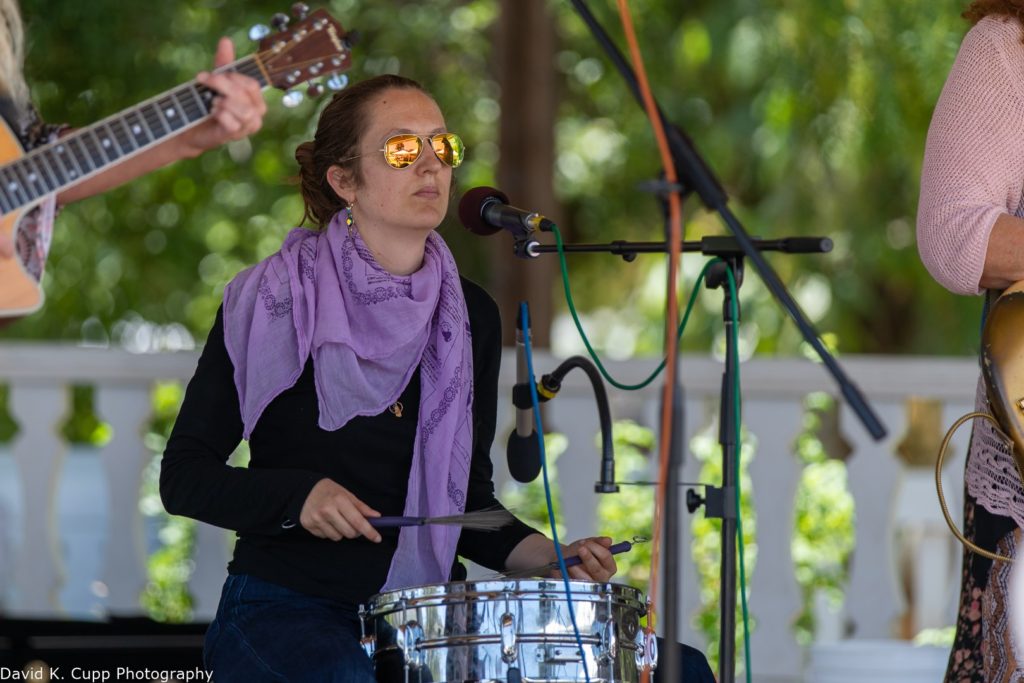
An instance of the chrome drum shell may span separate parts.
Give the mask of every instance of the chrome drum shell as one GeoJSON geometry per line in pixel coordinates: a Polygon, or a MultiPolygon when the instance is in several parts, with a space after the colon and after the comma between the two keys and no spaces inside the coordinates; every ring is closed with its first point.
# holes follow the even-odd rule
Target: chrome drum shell
{"type": "Polygon", "coordinates": [[[466,681],[554,681],[578,683],[585,681],[583,660],[591,681],[636,683],[645,660],[656,663],[654,648],[648,646],[639,622],[646,612],[643,594],[630,586],[571,581],[571,601],[567,599],[562,580],[493,580],[436,584],[380,593],[360,609],[363,625],[363,644],[372,659],[379,683],[462,683],[466,681]],[[583,646],[582,660],[570,616],[571,604],[583,646]]]}

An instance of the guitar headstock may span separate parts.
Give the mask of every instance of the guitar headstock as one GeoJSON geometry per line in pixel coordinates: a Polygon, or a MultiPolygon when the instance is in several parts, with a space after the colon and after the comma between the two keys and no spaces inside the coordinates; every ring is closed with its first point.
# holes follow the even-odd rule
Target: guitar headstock
{"type": "MultiPolygon", "coordinates": [[[[266,27],[254,27],[252,35],[259,38],[259,51],[256,57],[265,78],[270,85],[289,92],[285,97],[285,104],[296,105],[302,98],[301,93],[292,89],[305,82],[324,77],[328,87],[337,90],[343,88],[348,78],[341,75],[351,67],[351,35],[323,8],[311,13],[300,2],[293,9],[301,21],[288,27],[288,17],[283,14],[275,15],[272,22],[279,32],[271,34],[266,27]]],[[[309,90],[311,95],[315,96],[324,90],[319,83],[311,83],[309,90]]]]}

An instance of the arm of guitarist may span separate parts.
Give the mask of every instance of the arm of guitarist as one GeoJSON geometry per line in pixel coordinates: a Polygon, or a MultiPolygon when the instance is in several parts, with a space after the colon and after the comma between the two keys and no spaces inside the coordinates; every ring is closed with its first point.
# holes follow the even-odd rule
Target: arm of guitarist
{"type": "MultiPolygon", "coordinates": [[[[237,73],[204,73],[197,74],[197,81],[221,94],[215,100],[210,116],[202,122],[150,149],[110,168],[58,194],[57,202],[62,205],[99,194],[180,159],[193,157],[232,140],[240,139],[259,130],[266,108],[259,84],[253,79],[237,73]]],[[[215,68],[231,63],[235,57],[233,45],[228,38],[222,38],[219,42],[215,58],[215,68]]],[[[14,250],[10,237],[0,232],[0,258],[12,258],[14,250]]]]}
{"type": "MultiPolygon", "coordinates": [[[[259,130],[266,108],[259,84],[253,79],[237,73],[214,74],[203,72],[197,75],[197,81],[221,94],[215,101],[211,114],[205,121],[147,151],[90,178],[58,195],[57,202],[62,205],[101,193],[180,159],[196,157],[203,152],[233,140],[241,139],[259,130]]],[[[231,41],[226,37],[220,39],[215,58],[215,68],[234,62],[235,52],[231,41]]]]}

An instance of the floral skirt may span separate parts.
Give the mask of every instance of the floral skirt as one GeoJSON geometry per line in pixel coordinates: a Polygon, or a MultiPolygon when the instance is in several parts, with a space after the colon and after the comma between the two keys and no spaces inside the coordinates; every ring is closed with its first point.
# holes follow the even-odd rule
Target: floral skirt
{"type": "MultiPolygon", "coordinates": [[[[964,548],[962,579],[956,634],[945,678],[945,683],[1024,683],[1024,657],[1019,657],[1011,632],[1007,595],[1012,565],[1006,562],[991,561],[964,548]]],[[[965,493],[964,520],[964,535],[982,548],[1010,557],[1016,557],[1016,549],[1021,541],[1021,530],[1012,519],[991,514],[965,493]]]]}

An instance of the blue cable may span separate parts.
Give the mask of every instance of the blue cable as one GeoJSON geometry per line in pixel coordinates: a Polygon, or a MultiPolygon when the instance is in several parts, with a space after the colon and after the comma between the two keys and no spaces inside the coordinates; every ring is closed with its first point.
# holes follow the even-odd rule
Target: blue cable
{"type": "Polygon", "coordinates": [[[539,445],[542,467],[543,481],[550,527],[552,532],[554,548],[565,588],[568,609],[579,651],[586,683],[590,683],[586,657],[580,633],[575,618],[568,572],[561,549],[555,522],[544,443],[543,430],[539,407],[539,400],[534,379],[528,308],[526,302],[520,302],[520,314],[524,340],[524,350],[528,371],[528,382],[533,410],[535,429],[539,445]]]}

